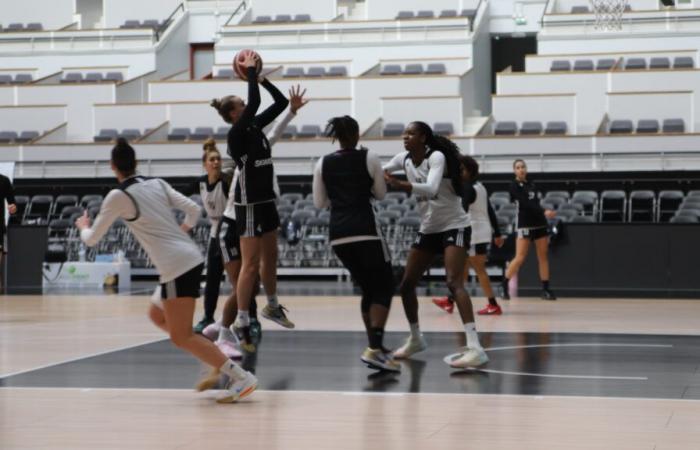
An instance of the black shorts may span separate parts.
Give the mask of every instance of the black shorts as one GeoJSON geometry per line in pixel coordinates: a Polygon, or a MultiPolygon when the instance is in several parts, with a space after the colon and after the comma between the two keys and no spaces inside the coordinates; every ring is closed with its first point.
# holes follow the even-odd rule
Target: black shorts
{"type": "Polygon", "coordinates": [[[200,284],[204,265],[200,263],[199,265],[181,275],[175,279],[166,283],[161,283],[161,299],[164,300],[187,297],[196,298],[200,297],[200,284]]]}
{"type": "Polygon", "coordinates": [[[471,245],[469,253],[470,256],[482,255],[486,255],[488,254],[489,244],[487,243],[478,243],[480,244],[475,244],[471,245]]]}
{"type": "Polygon", "coordinates": [[[0,253],[5,253],[6,251],[6,244],[5,239],[6,237],[5,232],[4,230],[0,230],[0,253]]]}
{"type": "Polygon", "coordinates": [[[418,233],[412,247],[417,249],[426,251],[437,254],[442,254],[445,248],[452,246],[456,246],[462,248],[469,248],[471,239],[471,226],[465,228],[448,230],[443,232],[428,234],[418,233]]]}
{"type": "Polygon", "coordinates": [[[332,247],[341,262],[348,270],[355,281],[361,289],[363,298],[367,298],[369,302],[383,305],[388,307],[394,294],[395,286],[390,254],[384,242],[377,239],[336,245],[332,247]]]}
{"type": "Polygon", "coordinates": [[[280,222],[275,203],[271,201],[269,202],[260,203],[249,205],[235,205],[237,232],[239,237],[259,237],[266,233],[279,229],[280,222]]]}
{"type": "Polygon", "coordinates": [[[548,236],[548,231],[547,227],[540,227],[536,228],[521,228],[517,230],[518,234],[518,238],[524,239],[528,239],[532,241],[535,241],[548,236]]]}
{"type": "Polygon", "coordinates": [[[240,251],[240,242],[237,230],[237,222],[227,217],[223,217],[221,220],[217,231],[218,243],[222,259],[224,264],[236,260],[240,260],[241,256],[240,251]]]}

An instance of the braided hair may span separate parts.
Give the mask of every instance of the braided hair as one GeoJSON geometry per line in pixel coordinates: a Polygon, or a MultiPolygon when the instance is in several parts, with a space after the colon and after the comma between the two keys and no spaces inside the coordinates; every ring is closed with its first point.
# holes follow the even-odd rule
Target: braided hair
{"type": "Polygon", "coordinates": [[[460,154],[458,146],[448,138],[439,135],[435,135],[429,125],[420,121],[416,121],[411,123],[419,129],[419,133],[425,136],[425,144],[430,150],[442,152],[445,157],[446,163],[446,173],[450,180],[456,194],[461,197],[463,196],[463,191],[460,173],[460,169],[461,163],[459,159],[460,154]]]}
{"type": "Polygon", "coordinates": [[[337,139],[343,148],[354,148],[357,144],[359,137],[359,126],[356,120],[348,115],[333,117],[327,123],[325,134],[328,137],[332,138],[333,142],[337,139]]]}

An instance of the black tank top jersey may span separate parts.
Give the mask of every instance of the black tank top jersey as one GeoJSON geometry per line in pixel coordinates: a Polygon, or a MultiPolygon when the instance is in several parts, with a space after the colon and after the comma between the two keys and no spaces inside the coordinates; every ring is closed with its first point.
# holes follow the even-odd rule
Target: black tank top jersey
{"type": "Polygon", "coordinates": [[[380,236],[376,222],[373,207],[371,203],[373,180],[368,172],[367,163],[367,149],[358,150],[341,150],[325,156],[322,165],[322,176],[331,205],[331,214],[329,236],[331,241],[342,238],[357,236],[380,236]]]}
{"type": "Polygon", "coordinates": [[[534,228],[547,226],[547,222],[543,209],[540,204],[540,197],[533,182],[529,181],[521,182],[513,180],[510,186],[510,193],[511,201],[517,203],[518,208],[516,228],[534,228]]]}

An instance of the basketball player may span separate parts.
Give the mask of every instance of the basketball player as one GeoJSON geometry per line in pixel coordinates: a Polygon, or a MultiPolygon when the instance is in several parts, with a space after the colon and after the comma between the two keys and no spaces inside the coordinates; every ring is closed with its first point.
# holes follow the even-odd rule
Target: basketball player
{"type": "Polygon", "coordinates": [[[250,333],[250,299],[256,288],[259,273],[268,298],[268,303],[262,311],[263,316],[287,328],[293,328],[294,324],[286,317],[285,308],[278,303],[276,284],[277,254],[277,231],[280,223],[275,204],[274,179],[270,144],[262,130],[284,111],[289,102],[277,88],[264,78],[260,82],[273,97],[274,103],[260,115],[255,115],[260,105],[260,98],[256,68],[259,56],[253,51],[243,59],[242,66],[246,68],[248,83],[248,105],[237,96],[229,96],[211,102],[225,121],[233,125],[228,134],[228,150],[240,172],[234,191],[236,229],[240,242],[242,265],[236,289],[238,312],[234,326],[245,345],[253,345],[250,333]]]}
{"type": "Polygon", "coordinates": [[[253,392],[257,386],[257,378],[227,358],[213,343],[192,331],[192,323],[203,265],[203,259],[197,246],[185,232],[195,225],[200,212],[196,203],[174,190],[169,184],[159,178],[149,179],[136,175],[136,157],[134,149],[121,137],[111,152],[111,166],[120,184],[118,188],[109,192],[104,201],[92,227],[87,212],[75,221],[80,233],[81,241],[90,246],[96,245],[116,219],[121,218],[148,254],[160,276],[162,302],[151,306],[149,316],[156,325],[168,333],[173,344],[190,353],[208,365],[218,369],[230,378],[227,395],[217,401],[224,403],[235,402],[253,392]],[[178,228],[172,213],[173,207],[187,213],[182,228],[178,228]]]}
{"type": "Polygon", "coordinates": [[[343,264],[350,272],[362,291],[361,312],[370,344],[361,355],[361,360],[375,369],[399,372],[401,367],[383,347],[384,330],[395,288],[389,251],[376,221],[372,199],[382,199],[387,191],[381,164],[378,157],[364,148],[357,148],[359,137],[359,124],[348,115],[329,119],[325,135],[340,143],[340,150],[320,158],[314,170],[313,185],[314,204],[318,208],[331,207],[329,238],[333,250],[343,264]]]}
{"type": "Polygon", "coordinates": [[[405,312],[410,326],[411,333],[405,344],[394,352],[395,358],[406,358],[428,347],[419,329],[416,286],[420,278],[438,254],[444,254],[447,286],[457,305],[465,329],[467,348],[464,352],[449,360],[452,367],[476,367],[488,362],[488,357],[479,342],[470,298],[463,286],[463,274],[471,232],[469,215],[462,206],[462,184],[460,178],[459,150],[454,143],[445,137],[434,135],[431,128],[423,122],[412,122],[407,128],[403,137],[405,152],[399,153],[384,167],[387,184],[396,189],[415,195],[421,218],[420,230],[409,253],[400,290],[405,312]],[[405,171],[408,181],[402,181],[389,174],[401,170],[405,171]]]}
{"type": "Polygon", "coordinates": [[[0,175],[0,292],[2,292],[4,286],[2,286],[4,270],[4,256],[6,249],[5,234],[6,230],[5,209],[5,204],[7,201],[7,209],[9,214],[12,215],[16,213],[17,209],[15,202],[14,189],[12,184],[9,178],[1,174],[0,175]]]}
{"type": "MultiPolygon", "coordinates": [[[[486,268],[486,262],[489,244],[493,241],[499,248],[503,245],[504,240],[501,236],[500,231],[495,213],[488,199],[488,193],[485,187],[478,181],[479,165],[473,158],[467,155],[460,155],[462,181],[474,187],[475,197],[471,203],[465,196],[463,200],[463,205],[470,215],[472,232],[471,246],[468,258],[465,265],[464,279],[468,281],[470,265],[474,267],[480,284],[489,302],[486,307],[478,311],[478,315],[499,315],[503,312],[496,301],[486,268]]],[[[435,298],[433,302],[448,313],[452,313],[454,308],[454,301],[451,297],[435,298]]]]}
{"type": "Polygon", "coordinates": [[[509,280],[517,273],[524,262],[529,250],[530,242],[534,242],[537,254],[539,273],[542,285],[542,291],[541,298],[545,300],[557,300],[549,285],[549,274],[548,248],[549,240],[547,219],[555,218],[556,214],[554,210],[543,210],[540,201],[541,196],[537,191],[533,182],[527,180],[527,164],[521,159],[516,159],[513,164],[515,177],[510,186],[510,195],[511,201],[517,204],[517,216],[516,227],[518,235],[516,242],[516,255],[508,266],[503,284],[504,299],[510,299],[508,287],[509,280]]]}

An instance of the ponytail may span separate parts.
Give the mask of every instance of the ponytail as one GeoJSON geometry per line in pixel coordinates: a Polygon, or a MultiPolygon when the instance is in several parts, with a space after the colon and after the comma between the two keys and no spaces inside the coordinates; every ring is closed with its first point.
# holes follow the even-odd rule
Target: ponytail
{"type": "Polygon", "coordinates": [[[446,174],[450,179],[454,190],[457,195],[463,197],[463,190],[460,172],[460,152],[458,146],[448,138],[439,135],[435,135],[429,125],[421,121],[411,122],[418,127],[420,131],[426,138],[425,143],[430,150],[442,152],[445,157],[446,163],[446,174]]]}

